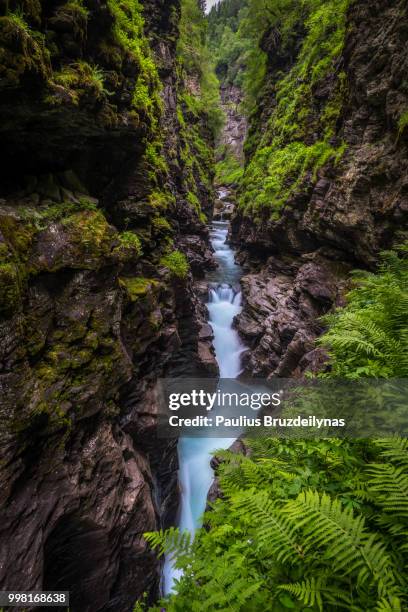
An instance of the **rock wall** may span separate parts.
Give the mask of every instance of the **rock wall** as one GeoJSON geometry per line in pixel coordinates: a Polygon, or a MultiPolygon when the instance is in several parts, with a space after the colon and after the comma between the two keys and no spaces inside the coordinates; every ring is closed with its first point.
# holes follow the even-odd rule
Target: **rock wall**
{"type": "MultiPolygon", "coordinates": [[[[101,0],[78,2],[39,3],[35,0],[3,2],[0,15],[0,129],[2,144],[0,219],[0,403],[1,432],[0,581],[1,589],[70,589],[73,612],[127,612],[145,592],[152,602],[159,592],[160,564],[146,545],[141,534],[174,523],[178,500],[176,446],[156,439],[156,378],[186,370],[204,375],[218,371],[203,307],[193,291],[193,277],[186,264],[195,273],[212,264],[202,210],[212,210],[211,168],[202,164],[200,174],[191,172],[179,146],[181,125],[177,113],[177,100],[182,83],[177,75],[175,54],[180,13],[179,0],[147,0],[143,4],[101,0]],[[198,201],[187,197],[193,188],[198,201]]],[[[194,118],[211,151],[211,140],[202,117],[194,118]]]]}
{"type": "Polygon", "coordinates": [[[229,149],[238,160],[243,161],[243,148],[247,130],[247,123],[245,115],[242,112],[240,106],[243,100],[243,92],[239,87],[229,84],[223,84],[221,87],[221,102],[225,117],[225,122],[219,144],[222,147],[229,149]]]}
{"type": "MultiPolygon", "coordinates": [[[[298,182],[289,174],[284,188],[289,194],[278,214],[266,205],[254,213],[241,205],[233,218],[231,239],[240,249],[240,259],[253,272],[243,279],[243,290],[246,301],[243,313],[237,319],[238,328],[252,348],[246,359],[247,372],[262,376],[273,375],[286,376],[299,375],[306,369],[322,369],[325,353],[314,348],[314,340],[324,327],[318,318],[340,302],[347,284],[347,273],[353,267],[374,267],[379,252],[407,238],[408,200],[408,134],[405,117],[408,107],[408,91],[406,78],[408,26],[407,5],[405,1],[381,0],[369,3],[359,0],[350,4],[347,15],[343,50],[330,70],[312,86],[304,125],[295,127],[295,141],[301,128],[302,142],[310,146],[323,137],[328,116],[336,118],[327,145],[340,152],[336,159],[329,160],[316,169],[304,172],[298,182]]],[[[296,35],[284,43],[275,30],[267,32],[262,41],[268,60],[268,71],[256,113],[252,116],[246,148],[248,167],[257,154],[257,149],[268,144],[268,130],[277,112],[276,83],[296,66],[305,34],[300,24],[296,35]]],[[[264,175],[265,188],[269,179],[264,175]]]]}

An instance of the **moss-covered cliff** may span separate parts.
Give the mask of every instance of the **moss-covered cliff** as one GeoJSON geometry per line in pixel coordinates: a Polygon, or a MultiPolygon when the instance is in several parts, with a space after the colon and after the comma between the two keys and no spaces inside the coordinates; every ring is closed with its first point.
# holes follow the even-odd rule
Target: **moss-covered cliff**
{"type": "Polygon", "coordinates": [[[261,24],[262,14],[257,2],[253,2],[246,30],[261,45],[248,60],[247,72],[251,77],[252,87],[248,89],[248,107],[251,111],[249,136],[246,142],[246,166],[239,190],[239,205],[232,223],[232,238],[241,251],[241,259],[258,272],[242,280],[247,303],[237,323],[253,350],[247,357],[247,371],[260,375],[298,376],[305,369],[319,370],[326,359],[323,349],[315,349],[314,340],[324,329],[320,316],[342,301],[350,267],[373,268],[381,250],[402,243],[407,236],[407,133],[404,118],[408,106],[406,41],[407,29],[406,3],[385,0],[376,3],[311,0],[300,4],[289,0],[273,4],[262,29],[254,30],[254,23],[261,24]]]}
{"type": "Polygon", "coordinates": [[[200,276],[211,263],[205,221],[212,208],[212,132],[207,126],[207,110],[201,90],[191,91],[179,49],[186,2],[157,0],[79,0],[64,2],[15,1],[1,2],[0,25],[0,106],[2,150],[0,208],[0,356],[2,452],[1,563],[0,583],[4,589],[55,589],[67,584],[72,592],[72,611],[129,610],[139,596],[155,597],[159,589],[160,565],[143,540],[143,532],[173,522],[178,502],[176,446],[155,439],[156,379],[167,372],[217,373],[203,307],[193,292],[191,272],[200,276]]]}
{"type": "Polygon", "coordinates": [[[241,191],[240,209],[235,226],[239,237],[258,251],[302,253],[322,247],[335,249],[341,258],[365,264],[375,261],[381,248],[389,246],[399,226],[406,221],[406,132],[403,119],[408,103],[405,73],[406,7],[404,2],[375,3],[369,9],[365,3],[334,0],[330,2],[313,1],[304,3],[286,2],[284,10],[275,12],[260,41],[264,53],[253,78],[261,83],[252,114],[250,133],[246,145],[247,165],[241,191]]]}

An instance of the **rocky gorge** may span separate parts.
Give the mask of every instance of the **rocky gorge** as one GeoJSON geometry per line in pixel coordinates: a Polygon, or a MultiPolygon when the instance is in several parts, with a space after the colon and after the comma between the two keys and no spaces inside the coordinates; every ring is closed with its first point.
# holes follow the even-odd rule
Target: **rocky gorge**
{"type": "MultiPolygon", "coordinates": [[[[340,156],[304,172],[299,180],[288,174],[285,185],[291,185],[278,220],[266,206],[255,213],[239,207],[231,222],[231,240],[239,250],[238,260],[252,272],[243,278],[244,312],[238,317],[237,327],[251,348],[245,360],[246,373],[257,376],[300,376],[304,371],[317,372],[323,370],[328,357],[323,348],[316,348],[315,340],[325,328],[321,316],[340,305],[349,286],[349,273],[355,267],[374,269],[380,252],[406,240],[408,196],[406,185],[408,169],[407,131],[401,120],[408,107],[408,92],[405,78],[408,56],[406,52],[407,30],[407,6],[405,2],[384,1],[369,4],[357,1],[351,4],[346,14],[345,38],[342,53],[336,60],[335,69],[318,81],[298,104],[306,104],[305,123],[300,127],[305,143],[312,145],[328,134],[330,145],[344,149],[340,156]],[[327,127],[328,116],[333,123],[331,129],[327,127]]],[[[250,170],[259,152],[271,139],[268,129],[274,114],[279,114],[279,93],[276,83],[299,63],[299,38],[283,43],[272,28],[265,33],[262,41],[267,57],[265,84],[259,104],[252,117],[246,148],[246,163],[250,170]]],[[[289,146],[298,136],[286,136],[289,146]]]]}
{"type": "MultiPolygon", "coordinates": [[[[212,219],[231,220],[228,239],[244,272],[241,282],[243,304],[234,324],[247,348],[242,359],[243,374],[252,377],[301,377],[330,369],[327,350],[315,343],[327,326],[322,317],[344,303],[353,268],[375,269],[380,252],[406,240],[408,205],[407,58],[408,21],[406,0],[329,2],[332,11],[321,35],[330,41],[321,55],[314,53],[321,40],[312,40],[309,65],[302,54],[302,43],[309,40],[302,21],[292,23],[289,36],[283,20],[265,24],[260,43],[263,60],[255,104],[245,108],[244,85],[221,78],[219,99],[198,69],[208,61],[192,26],[203,21],[203,3],[192,0],[70,0],[66,1],[11,0],[0,4],[0,104],[2,155],[0,174],[0,413],[1,424],[0,587],[4,590],[70,590],[72,612],[130,612],[138,601],[149,607],[161,596],[162,562],[142,535],[176,525],[180,504],[177,443],[157,438],[157,381],[162,377],[217,377],[219,373],[213,331],[208,322],[206,274],[216,267],[208,228],[212,219]],[[213,128],[222,114],[224,128],[213,128]]],[[[209,494],[212,502],[221,495],[217,481],[209,494]]],[[[249,60],[243,52],[237,65],[244,71],[249,60]]],[[[238,440],[234,448],[244,454],[245,446],[238,440]]]]}
{"type": "Polygon", "coordinates": [[[159,443],[155,429],[155,386],[160,375],[217,374],[205,309],[194,293],[190,269],[200,275],[212,262],[204,213],[210,214],[212,203],[211,135],[202,117],[182,102],[190,85],[177,75],[176,47],[179,29],[180,2],[121,3],[113,1],[40,3],[35,1],[6,3],[0,18],[1,43],[0,102],[2,149],[0,219],[1,402],[1,474],[0,583],[3,589],[70,589],[73,611],[128,610],[146,592],[150,602],[159,594],[160,563],[142,538],[143,532],[173,524],[178,503],[177,454],[174,443],[159,443]]]}

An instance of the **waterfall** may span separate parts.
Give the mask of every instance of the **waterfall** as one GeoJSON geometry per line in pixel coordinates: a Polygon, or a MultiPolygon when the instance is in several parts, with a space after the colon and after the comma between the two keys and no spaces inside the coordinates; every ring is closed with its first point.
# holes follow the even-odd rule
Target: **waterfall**
{"type": "MultiPolygon", "coordinates": [[[[211,231],[211,240],[215,252],[214,257],[219,265],[216,271],[208,275],[210,286],[207,306],[209,313],[209,322],[214,332],[214,345],[221,378],[236,378],[241,370],[241,355],[245,348],[233,326],[233,319],[241,310],[241,293],[239,289],[240,268],[234,261],[234,253],[226,243],[228,228],[228,224],[224,222],[215,222],[211,231]]],[[[228,448],[235,439],[189,438],[182,437],[179,442],[178,448],[180,467],[179,476],[182,492],[179,526],[181,531],[186,529],[193,533],[201,526],[201,517],[205,509],[207,494],[213,478],[213,472],[210,465],[211,453],[218,448],[228,448]]],[[[163,576],[165,594],[171,592],[174,581],[180,574],[173,568],[170,560],[166,559],[163,576]]]]}

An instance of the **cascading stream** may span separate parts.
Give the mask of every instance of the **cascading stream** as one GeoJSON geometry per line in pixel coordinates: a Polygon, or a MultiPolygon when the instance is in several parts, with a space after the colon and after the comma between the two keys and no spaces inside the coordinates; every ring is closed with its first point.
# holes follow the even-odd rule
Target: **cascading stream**
{"type": "MultiPolygon", "coordinates": [[[[221,378],[236,378],[241,370],[241,355],[245,348],[233,326],[233,319],[241,310],[241,293],[239,287],[241,270],[234,260],[234,253],[226,242],[229,223],[220,221],[213,224],[211,231],[211,241],[215,252],[214,255],[219,267],[207,277],[210,284],[208,307],[209,319],[214,335],[214,345],[221,378]]],[[[182,491],[179,527],[181,531],[188,529],[193,534],[201,525],[201,518],[205,509],[207,496],[213,477],[213,472],[210,465],[211,453],[216,449],[229,447],[235,439],[191,438],[181,438],[178,447],[180,468],[179,477],[182,491]]],[[[163,574],[165,594],[171,592],[174,581],[179,575],[169,560],[166,560],[163,574]]]]}

